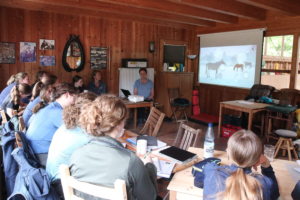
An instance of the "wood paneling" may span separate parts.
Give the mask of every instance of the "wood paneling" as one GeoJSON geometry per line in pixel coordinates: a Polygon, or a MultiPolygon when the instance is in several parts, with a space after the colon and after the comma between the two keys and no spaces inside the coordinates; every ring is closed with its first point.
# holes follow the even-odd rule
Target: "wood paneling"
{"type": "MultiPolygon", "coordinates": [[[[97,46],[105,47],[110,46],[111,60],[111,68],[106,70],[102,70],[102,79],[107,84],[109,92],[118,93],[118,70],[121,66],[121,58],[148,58],[149,66],[157,71],[163,67],[159,65],[159,49],[160,39],[187,41],[192,44],[194,40],[195,36],[194,30],[155,25],[156,24],[150,24],[112,19],[105,19],[98,17],[83,15],[75,15],[14,8],[4,7],[0,7],[0,29],[0,42],[12,42],[16,43],[16,64],[0,64],[0,89],[4,88],[8,79],[12,75],[22,71],[28,72],[32,83],[36,74],[40,70],[45,70],[50,73],[57,75],[60,81],[66,81],[71,82],[74,75],[78,75],[82,77],[86,86],[91,81],[90,56],[90,46],[97,46]],[[66,72],[62,66],[62,53],[66,43],[69,38],[69,34],[77,34],[83,46],[86,60],[84,69],[80,72],[66,72]],[[21,63],[19,50],[20,42],[33,42],[37,43],[37,63],[21,63]],[[39,55],[55,55],[56,63],[54,67],[39,67],[39,55]],[[55,50],[39,50],[38,45],[40,39],[51,39],[55,40],[55,50]],[[154,53],[149,53],[149,41],[155,41],[155,49],[154,53]]],[[[193,46],[190,50],[192,54],[193,46]]]]}

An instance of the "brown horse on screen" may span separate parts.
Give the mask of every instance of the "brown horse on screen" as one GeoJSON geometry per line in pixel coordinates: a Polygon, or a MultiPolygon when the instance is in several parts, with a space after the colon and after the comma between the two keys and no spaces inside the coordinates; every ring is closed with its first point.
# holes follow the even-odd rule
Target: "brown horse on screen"
{"type": "Polygon", "coordinates": [[[235,71],[236,68],[238,72],[238,68],[241,68],[242,72],[243,70],[243,66],[245,65],[241,64],[237,64],[235,65],[233,70],[235,71]]]}
{"type": "Polygon", "coordinates": [[[210,76],[210,70],[214,70],[216,71],[215,78],[217,78],[217,73],[219,68],[221,64],[224,64],[225,66],[225,63],[222,59],[221,61],[214,63],[207,63],[206,66],[206,70],[207,78],[211,77],[210,76]]]}

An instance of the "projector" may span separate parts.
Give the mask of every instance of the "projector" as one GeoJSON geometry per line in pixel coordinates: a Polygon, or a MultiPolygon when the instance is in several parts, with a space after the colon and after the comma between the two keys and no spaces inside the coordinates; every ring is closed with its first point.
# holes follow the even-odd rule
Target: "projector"
{"type": "Polygon", "coordinates": [[[129,101],[136,102],[140,102],[144,101],[144,97],[140,95],[129,95],[128,97],[129,101]]]}

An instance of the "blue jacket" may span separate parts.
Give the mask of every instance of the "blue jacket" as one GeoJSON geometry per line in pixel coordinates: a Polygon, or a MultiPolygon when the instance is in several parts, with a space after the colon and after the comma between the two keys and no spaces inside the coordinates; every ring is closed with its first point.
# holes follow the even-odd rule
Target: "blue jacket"
{"type": "Polygon", "coordinates": [[[88,85],[88,90],[96,94],[97,95],[105,94],[106,92],[106,84],[103,82],[99,80],[99,85],[97,88],[94,81],[91,81],[88,85]]]}
{"type": "MultiPolygon", "coordinates": [[[[226,186],[225,187],[225,182],[228,177],[234,172],[238,169],[236,165],[232,164],[231,166],[226,165],[224,166],[219,166],[214,163],[210,163],[205,166],[203,173],[204,173],[204,177],[203,200],[212,200],[216,199],[216,195],[220,192],[224,191],[226,186]]],[[[262,168],[262,175],[258,174],[254,176],[261,184],[263,191],[264,200],[277,200],[280,195],[279,190],[278,184],[272,166],[266,168],[262,168]]],[[[252,172],[250,168],[244,170],[246,174],[250,174],[252,172]]]]}
{"type": "MultiPolygon", "coordinates": [[[[19,171],[17,175],[14,190],[12,195],[8,199],[22,195],[27,200],[60,200],[58,196],[52,187],[51,187],[47,172],[43,169],[38,167],[40,165],[33,160],[30,160],[30,156],[35,156],[31,155],[24,151],[23,147],[15,149],[12,154],[19,166],[19,171]]],[[[23,144],[23,139],[22,142],[23,144]]]]}
{"type": "Polygon", "coordinates": [[[38,97],[37,97],[32,101],[29,103],[25,110],[23,114],[23,119],[26,126],[27,127],[28,127],[27,124],[31,116],[33,115],[32,111],[31,111],[34,106],[40,102],[41,102],[39,95],[38,97]]]}

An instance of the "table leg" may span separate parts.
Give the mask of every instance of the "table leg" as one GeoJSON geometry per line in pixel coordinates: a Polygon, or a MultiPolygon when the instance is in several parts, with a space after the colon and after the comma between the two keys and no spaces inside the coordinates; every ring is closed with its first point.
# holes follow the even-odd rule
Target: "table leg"
{"type": "Polygon", "coordinates": [[[134,128],[137,128],[137,108],[134,108],[134,128]]]}
{"type": "Polygon", "coordinates": [[[222,119],[222,110],[223,106],[224,105],[220,104],[219,119],[218,133],[218,137],[220,137],[221,133],[222,119]]]}
{"type": "Polygon", "coordinates": [[[248,130],[250,130],[251,132],[252,126],[253,114],[251,110],[249,113],[248,126],[248,130]]]}
{"type": "Polygon", "coordinates": [[[176,198],[177,192],[175,191],[170,191],[170,196],[169,200],[176,200],[176,198]]]}

